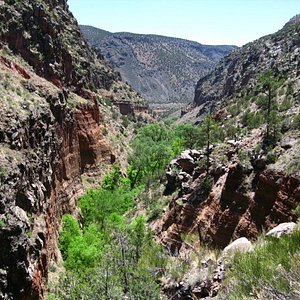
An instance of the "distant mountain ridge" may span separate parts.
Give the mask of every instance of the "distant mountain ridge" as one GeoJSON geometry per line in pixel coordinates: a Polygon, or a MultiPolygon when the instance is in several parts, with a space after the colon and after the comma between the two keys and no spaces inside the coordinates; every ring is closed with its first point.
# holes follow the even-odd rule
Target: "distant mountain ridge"
{"type": "Polygon", "coordinates": [[[211,71],[218,61],[237,47],[225,45],[219,46],[203,45],[196,42],[182,39],[155,35],[127,33],[128,32],[112,33],[90,26],[80,25],[80,29],[90,45],[95,48],[97,48],[108,62],[121,73],[122,78],[126,81],[145,98],[153,102],[163,102],[174,101],[185,102],[192,101],[197,80],[211,71]]]}

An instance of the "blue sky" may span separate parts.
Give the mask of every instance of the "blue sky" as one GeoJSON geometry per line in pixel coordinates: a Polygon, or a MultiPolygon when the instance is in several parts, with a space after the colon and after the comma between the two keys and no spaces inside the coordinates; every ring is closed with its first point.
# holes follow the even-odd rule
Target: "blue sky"
{"type": "Polygon", "coordinates": [[[264,35],[272,33],[278,30],[293,16],[300,13],[300,0],[68,0],[69,7],[80,24],[90,25],[113,32],[117,32],[124,31],[136,33],[156,34],[183,38],[193,40],[205,44],[233,44],[241,46],[246,43],[254,40],[264,35]]]}

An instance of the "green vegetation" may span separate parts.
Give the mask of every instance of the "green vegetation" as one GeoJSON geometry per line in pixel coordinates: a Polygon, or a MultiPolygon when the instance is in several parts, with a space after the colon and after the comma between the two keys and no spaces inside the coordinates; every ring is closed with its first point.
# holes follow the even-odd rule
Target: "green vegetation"
{"type": "Polygon", "coordinates": [[[265,102],[263,102],[261,106],[265,113],[266,130],[265,137],[265,141],[267,145],[276,143],[278,139],[279,135],[279,130],[280,118],[278,112],[278,105],[276,99],[276,92],[279,87],[283,84],[284,80],[275,76],[271,70],[267,70],[260,75],[260,82],[262,86],[262,89],[266,96],[265,102]]]}
{"type": "Polygon", "coordinates": [[[293,212],[299,219],[300,215],[300,203],[298,203],[298,204],[294,210],[293,211],[293,212]]]}
{"type": "Polygon", "coordinates": [[[165,260],[163,250],[153,242],[151,231],[146,226],[146,219],[142,214],[134,218],[125,217],[133,207],[135,199],[141,186],[131,189],[129,179],[121,175],[119,165],[115,165],[113,170],[104,178],[102,187],[97,190],[90,190],[78,201],[84,217],[83,229],[71,215],[63,215],[62,228],[59,241],[59,246],[64,258],[65,274],[61,277],[58,285],[53,288],[49,298],[62,299],[94,299],[96,294],[98,299],[119,299],[125,296],[136,299],[159,299],[159,290],[155,274],[162,268],[165,260]]]}
{"type": "MultiPolygon", "coordinates": [[[[171,159],[187,148],[192,149],[199,149],[211,144],[215,142],[224,140],[225,132],[218,122],[217,122],[210,116],[206,116],[200,126],[195,126],[188,124],[170,127],[165,127],[164,125],[156,124],[147,125],[139,130],[131,145],[133,150],[129,157],[129,161],[130,165],[128,169],[128,178],[131,183],[131,188],[134,188],[136,184],[142,184],[159,179],[164,172],[171,159]]],[[[209,159],[209,151],[205,151],[208,155],[208,161],[209,159]]]]}
{"type": "Polygon", "coordinates": [[[6,176],[8,172],[7,169],[1,166],[0,167],[0,178],[3,177],[5,177],[6,176]]]}
{"type": "Polygon", "coordinates": [[[4,219],[0,219],[0,229],[2,229],[6,227],[6,220],[4,219]]]}
{"type": "Polygon", "coordinates": [[[221,129],[221,124],[216,121],[209,115],[204,118],[204,119],[200,126],[194,126],[190,124],[179,125],[173,127],[174,133],[174,138],[172,142],[172,146],[173,152],[177,154],[183,150],[188,148],[191,149],[199,149],[203,147],[207,144],[207,127],[209,127],[210,136],[209,138],[211,143],[224,140],[226,133],[222,127],[221,129]]]}
{"type": "Polygon", "coordinates": [[[130,166],[128,170],[128,177],[131,183],[131,188],[133,188],[139,183],[145,183],[145,180],[161,175],[161,171],[163,171],[168,163],[172,155],[170,144],[172,137],[170,132],[163,125],[155,124],[151,124],[140,129],[137,134],[132,143],[132,147],[133,151],[129,157],[130,166]]]}
{"type": "Polygon", "coordinates": [[[78,222],[70,215],[64,215],[62,220],[63,228],[60,237],[60,249],[62,252],[65,263],[66,268],[72,270],[79,271],[85,268],[90,268],[94,266],[96,262],[100,257],[102,251],[104,238],[102,233],[98,229],[96,225],[92,224],[84,228],[84,231],[81,231],[78,222]]]}
{"type": "Polygon", "coordinates": [[[229,299],[249,299],[250,297],[254,299],[296,299],[300,291],[299,279],[300,281],[300,231],[298,230],[290,236],[284,236],[279,239],[273,238],[268,238],[256,248],[254,252],[243,254],[239,253],[235,255],[225,285],[229,290],[229,299]]]}
{"type": "MultiPolygon", "coordinates": [[[[125,174],[121,173],[120,166],[115,165],[113,169],[104,179],[101,187],[95,190],[88,190],[78,203],[84,217],[81,224],[70,215],[64,215],[60,237],[60,248],[63,255],[66,272],[61,277],[58,285],[52,289],[52,298],[63,299],[93,298],[96,294],[98,299],[120,299],[124,297],[131,299],[159,299],[159,283],[163,273],[167,272],[169,277],[179,279],[189,266],[185,261],[178,261],[179,264],[171,263],[164,250],[154,242],[152,232],[148,229],[147,222],[156,218],[160,215],[166,203],[161,188],[161,184],[166,167],[170,160],[187,148],[202,149],[207,158],[204,163],[207,174],[201,184],[204,195],[208,195],[214,180],[209,174],[210,166],[211,144],[223,141],[227,136],[236,139],[246,129],[256,128],[267,123],[266,137],[275,138],[281,123],[278,113],[276,102],[273,98],[273,82],[263,86],[267,89],[267,97],[259,96],[256,105],[261,109],[256,112],[247,109],[242,115],[241,124],[244,128],[239,127],[238,116],[233,120],[218,122],[210,115],[206,116],[198,127],[188,124],[176,126],[152,124],[139,128],[131,142],[131,151],[128,158],[128,166],[125,174]],[[145,215],[139,215],[136,207],[142,210],[145,215]]],[[[289,282],[284,279],[278,279],[275,284],[272,278],[279,278],[281,273],[290,274],[291,267],[286,261],[276,260],[270,249],[276,244],[272,239],[260,247],[255,252],[236,258],[228,280],[238,287],[233,288],[232,299],[242,298],[251,293],[255,295],[266,292],[264,286],[272,287],[279,292],[289,292],[289,282]],[[257,258],[261,256],[267,260],[261,262],[257,258]],[[238,275],[244,269],[243,277],[238,275]],[[270,259],[265,255],[270,251],[270,259]],[[268,271],[263,270],[271,264],[268,271]],[[253,272],[255,280],[250,277],[253,272]]],[[[241,165],[246,168],[251,168],[249,155],[241,149],[238,156],[241,165]]],[[[286,244],[281,246],[285,252],[296,256],[299,247],[290,251],[288,240],[284,239],[286,244]]],[[[300,123],[298,118],[294,117],[292,124],[296,128],[300,123]]],[[[123,126],[127,128],[129,119],[123,118],[123,126]]],[[[291,103],[287,103],[283,106],[288,107],[291,103]]]]}
{"type": "Polygon", "coordinates": [[[260,111],[254,112],[252,112],[248,109],[247,109],[242,116],[242,117],[241,121],[243,126],[248,128],[250,130],[255,128],[259,128],[264,122],[264,118],[262,113],[260,111]]]}
{"type": "Polygon", "coordinates": [[[292,124],[294,129],[300,129],[300,115],[295,115],[293,119],[293,123],[292,124]]]}
{"type": "MultiPolygon", "coordinates": [[[[102,186],[98,189],[88,190],[78,203],[82,212],[83,220],[82,225],[70,215],[64,215],[62,221],[62,228],[59,240],[59,246],[63,256],[66,270],[59,283],[52,291],[52,296],[56,299],[68,299],[89,298],[96,294],[99,299],[119,299],[125,296],[135,299],[159,299],[159,288],[158,281],[167,262],[166,255],[162,249],[153,240],[151,231],[147,229],[146,222],[159,214],[165,204],[163,200],[159,182],[169,161],[176,155],[187,147],[202,147],[215,140],[223,138],[217,123],[209,116],[204,121],[202,125],[195,128],[190,125],[182,125],[174,127],[168,127],[158,124],[147,125],[139,129],[131,144],[132,151],[128,159],[129,163],[126,177],[121,173],[119,165],[115,165],[113,169],[103,180],[102,186]],[[136,214],[134,208],[137,197],[145,205],[147,216],[136,214]],[[148,193],[150,186],[157,192],[148,193]]],[[[203,189],[208,190],[212,183],[212,178],[208,177],[203,184],[203,189]]]]}
{"type": "Polygon", "coordinates": [[[289,96],[285,98],[281,104],[279,108],[279,111],[282,112],[286,111],[292,107],[293,106],[293,102],[291,97],[289,96]]]}

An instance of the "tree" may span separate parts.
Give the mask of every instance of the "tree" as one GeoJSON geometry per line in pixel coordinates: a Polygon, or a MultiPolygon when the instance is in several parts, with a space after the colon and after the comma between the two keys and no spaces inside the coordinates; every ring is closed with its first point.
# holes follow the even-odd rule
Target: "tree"
{"type": "Polygon", "coordinates": [[[208,175],[210,164],[210,155],[211,131],[211,122],[212,124],[211,114],[209,114],[205,119],[203,123],[204,129],[205,127],[206,143],[206,174],[208,175]]]}
{"type": "Polygon", "coordinates": [[[207,174],[208,175],[210,164],[210,159],[211,149],[212,143],[223,140],[224,138],[224,134],[223,130],[219,125],[212,117],[211,112],[212,112],[212,108],[211,107],[210,112],[210,113],[206,115],[204,119],[200,125],[200,129],[202,133],[201,136],[203,136],[203,141],[202,141],[205,146],[206,163],[205,163],[207,174]]]}
{"type": "Polygon", "coordinates": [[[277,112],[276,91],[282,84],[282,80],[280,78],[276,78],[272,70],[267,70],[259,75],[259,80],[262,86],[263,92],[267,95],[266,116],[266,129],[265,140],[267,144],[269,144],[275,141],[278,130],[277,130],[279,119],[277,112]],[[271,137],[271,131],[273,132],[271,137]]]}
{"type": "Polygon", "coordinates": [[[204,140],[203,133],[198,126],[195,126],[191,124],[180,124],[182,125],[174,126],[173,128],[174,132],[174,136],[172,145],[172,149],[175,155],[186,149],[192,149],[202,147],[204,146],[203,141],[204,140]]]}
{"type": "Polygon", "coordinates": [[[104,177],[102,187],[107,190],[115,190],[121,183],[122,175],[120,170],[120,166],[119,164],[115,164],[114,166],[113,164],[113,170],[109,174],[104,177]]]}
{"type": "Polygon", "coordinates": [[[146,221],[144,216],[140,215],[133,220],[130,227],[131,231],[130,235],[132,244],[134,245],[135,251],[135,261],[137,264],[139,260],[141,255],[142,248],[146,234],[146,221]]]}
{"type": "Polygon", "coordinates": [[[63,215],[63,224],[62,231],[60,235],[59,243],[59,247],[62,252],[66,267],[71,270],[82,270],[85,268],[93,267],[101,255],[102,249],[103,240],[103,236],[94,223],[86,227],[83,232],[80,229],[78,222],[70,215],[63,215]]]}
{"type": "Polygon", "coordinates": [[[123,215],[129,208],[133,207],[136,190],[128,191],[121,188],[114,190],[99,189],[101,190],[88,190],[86,194],[80,199],[79,204],[84,216],[84,221],[86,226],[94,222],[98,224],[99,228],[103,231],[106,231],[107,221],[111,218],[115,218],[115,214],[119,215],[123,215]]]}
{"type": "Polygon", "coordinates": [[[146,177],[162,170],[165,168],[171,157],[171,153],[170,140],[171,142],[170,134],[166,128],[162,125],[158,124],[150,124],[140,129],[131,144],[132,148],[132,151],[128,159],[131,166],[127,175],[131,181],[131,188],[134,188],[137,183],[142,181],[146,177]]]}

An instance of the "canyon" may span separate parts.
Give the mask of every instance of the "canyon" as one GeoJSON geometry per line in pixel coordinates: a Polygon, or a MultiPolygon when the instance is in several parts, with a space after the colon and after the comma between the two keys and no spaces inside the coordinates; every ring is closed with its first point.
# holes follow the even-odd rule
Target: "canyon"
{"type": "MultiPolygon", "coordinates": [[[[112,68],[104,59],[105,54],[93,51],[85,40],[65,0],[13,1],[0,1],[0,76],[1,109],[0,114],[0,244],[0,299],[46,299],[51,263],[62,260],[58,244],[63,214],[71,214],[84,227],[83,213],[76,204],[86,189],[85,178],[99,182],[112,165],[120,164],[120,170],[115,173],[125,181],[134,175],[133,188],[140,173],[140,168],[131,173],[127,170],[128,154],[133,146],[130,140],[135,134],[139,137],[140,127],[153,122],[171,132],[175,130],[149,114],[148,104],[132,87],[122,81],[120,73],[112,68]]],[[[207,145],[199,149],[187,149],[171,161],[165,176],[152,177],[158,182],[153,183],[151,177],[141,183],[143,190],[134,200],[134,215],[145,210],[142,206],[142,192],[147,193],[146,198],[164,189],[164,194],[154,201],[167,200],[166,206],[155,209],[148,221],[155,233],[155,240],[166,249],[169,259],[179,258],[187,249],[204,243],[207,247],[222,249],[235,239],[245,236],[253,242],[262,233],[284,222],[297,221],[297,208],[300,202],[299,116],[300,112],[300,65],[298,59],[300,48],[300,19],[297,15],[278,32],[241,47],[222,59],[211,72],[207,73],[221,56],[230,52],[235,47],[205,49],[211,59],[203,64],[208,67],[204,73],[190,72],[199,79],[195,92],[194,101],[177,122],[191,122],[195,129],[208,123],[201,135],[190,137],[207,141],[207,145]],[[270,108],[275,115],[276,124],[271,123],[265,107],[266,91],[260,77],[265,70],[271,70],[274,75],[268,82],[276,108],[270,108]],[[197,234],[199,240],[191,246],[182,237],[197,234]],[[275,141],[266,140],[266,129],[270,124],[275,141]],[[212,140],[215,133],[219,134],[218,139],[212,140]],[[260,113],[259,118],[249,121],[260,113]]],[[[180,139],[167,140],[171,134],[167,132],[164,140],[162,129],[154,140],[172,144],[156,150],[158,154],[165,153],[179,145],[180,139]]],[[[164,295],[173,296],[183,287],[178,278],[170,289],[165,286],[164,295]]],[[[140,151],[144,151],[154,141],[148,138],[140,151]]],[[[152,156],[146,161],[159,169],[158,164],[152,156]]],[[[120,34],[120,39],[131,39],[132,35],[120,34]]],[[[210,291],[198,295],[201,299],[210,295],[210,291]]],[[[191,288],[203,284],[199,280],[191,288]]],[[[190,94],[193,89],[189,80],[190,94]]],[[[117,39],[119,34],[114,34],[113,39],[117,39]]],[[[159,269],[158,274],[166,271],[159,269]]],[[[143,40],[150,37],[138,37],[143,40]]]]}

